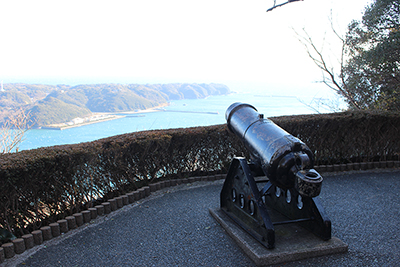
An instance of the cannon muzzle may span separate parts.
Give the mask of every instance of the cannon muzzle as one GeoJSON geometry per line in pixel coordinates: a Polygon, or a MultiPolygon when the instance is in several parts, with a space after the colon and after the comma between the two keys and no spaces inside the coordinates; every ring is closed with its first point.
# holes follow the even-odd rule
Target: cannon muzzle
{"type": "Polygon", "coordinates": [[[257,109],[251,105],[242,103],[234,103],[226,110],[226,117],[228,128],[240,138],[250,153],[253,163],[260,166],[265,175],[268,177],[272,184],[280,188],[285,189],[295,188],[301,196],[314,197],[320,194],[323,177],[313,168],[314,162],[313,154],[307,145],[278,126],[269,119],[264,118],[263,114],[258,113],[257,109]]]}

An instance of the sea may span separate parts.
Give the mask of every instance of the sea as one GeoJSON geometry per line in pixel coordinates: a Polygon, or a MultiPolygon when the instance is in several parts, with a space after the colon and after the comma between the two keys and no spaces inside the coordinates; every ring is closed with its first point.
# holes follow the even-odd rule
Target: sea
{"type": "Polygon", "coordinates": [[[323,112],[328,112],[331,110],[321,110],[320,106],[316,106],[312,103],[315,99],[311,97],[303,97],[287,95],[279,95],[279,91],[274,94],[269,94],[245,92],[240,92],[227,95],[211,96],[204,99],[195,99],[173,100],[165,107],[163,111],[151,112],[146,112],[108,121],[61,130],[37,129],[32,129],[26,132],[23,140],[19,147],[19,151],[64,144],[72,144],[97,140],[103,138],[128,133],[140,131],[160,129],[183,128],[201,126],[206,126],[226,123],[225,117],[225,113],[227,109],[232,103],[239,102],[247,103],[253,105],[265,117],[269,117],[285,115],[308,114],[323,112]]]}

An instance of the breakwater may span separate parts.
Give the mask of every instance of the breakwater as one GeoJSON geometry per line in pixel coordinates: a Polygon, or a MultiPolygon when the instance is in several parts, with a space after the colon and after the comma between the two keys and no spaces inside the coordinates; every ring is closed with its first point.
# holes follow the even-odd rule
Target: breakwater
{"type": "Polygon", "coordinates": [[[218,115],[219,113],[220,112],[204,111],[194,111],[178,110],[170,110],[160,109],[160,111],[164,112],[168,112],[185,113],[190,113],[203,114],[207,114],[218,115]]]}

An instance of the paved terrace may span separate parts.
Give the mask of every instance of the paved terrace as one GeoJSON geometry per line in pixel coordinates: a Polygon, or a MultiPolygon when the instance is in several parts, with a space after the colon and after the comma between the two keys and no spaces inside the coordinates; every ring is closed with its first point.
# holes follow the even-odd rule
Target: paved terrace
{"type": "MultiPolygon", "coordinates": [[[[246,256],[209,213],[209,209],[216,209],[219,205],[219,194],[224,180],[209,182],[197,182],[163,189],[140,201],[124,207],[108,215],[100,217],[88,224],[46,242],[10,259],[4,261],[2,266],[163,266],[255,266],[253,262],[246,256]]],[[[287,267],[292,266],[398,266],[400,259],[400,170],[380,170],[376,171],[350,172],[337,174],[325,174],[322,191],[320,196],[326,211],[332,222],[332,235],[337,237],[349,245],[349,253],[326,256],[282,264],[287,267]]]]}

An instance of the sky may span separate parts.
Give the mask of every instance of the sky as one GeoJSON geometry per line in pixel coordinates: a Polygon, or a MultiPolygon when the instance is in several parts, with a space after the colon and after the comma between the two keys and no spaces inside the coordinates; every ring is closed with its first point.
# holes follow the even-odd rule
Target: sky
{"type": "Polygon", "coordinates": [[[293,29],[300,33],[304,27],[334,63],[340,48],[330,33],[330,15],[337,31],[344,35],[348,23],[353,19],[361,19],[363,9],[371,1],[351,0],[306,0],[292,3],[266,13],[273,4],[273,0],[111,0],[107,1],[95,0],[44,1],[40,0],[0,0],[0,78],[4,83],[18,82],[53,84],[110,83],[163,83],[180,82],[203,83],[222,83],[237,91],[265,90],[272,93],[279,93],[283,90],[289,94],[300,94],[305,87],[317,91],[326,86],[316,83],[321,80],[321,72],[307,56],[304,46],[299,42],[293,29]]]}

